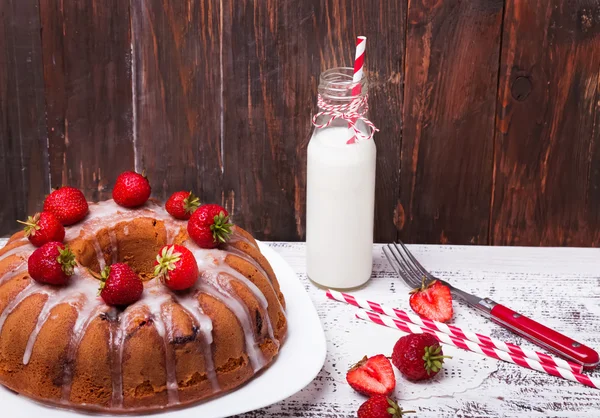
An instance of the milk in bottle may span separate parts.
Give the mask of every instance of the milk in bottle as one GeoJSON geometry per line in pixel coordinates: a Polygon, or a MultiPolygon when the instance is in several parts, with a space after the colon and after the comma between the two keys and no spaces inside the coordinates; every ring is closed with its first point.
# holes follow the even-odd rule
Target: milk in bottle
{"type": "Polygon", "coordinates": [[[306,211],[307,273],[310,279],[320,285],[333,288],[353,288],[363,284],[371,277],[374,216],[376,147],[371,134],[373,128],[366,117],[367,103],[367,84],[365,76],[361,81],[362,91],[358,94],[352,95],[352,68],[334,68],[321,74],[319,89],[319,114],[315,121],[315,128],[307,149],[307,207],[306,211]]]}

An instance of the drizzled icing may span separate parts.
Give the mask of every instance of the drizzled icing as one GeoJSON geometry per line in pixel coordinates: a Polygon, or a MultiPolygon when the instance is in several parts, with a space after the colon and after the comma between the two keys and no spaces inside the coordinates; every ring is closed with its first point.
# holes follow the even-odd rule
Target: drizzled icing
{"type": "Polygon", "coordinates": [[[203,311],[198,301],[199,291],[193,291],[189,296],[177,297],[177,301],[191,317],[195,320],[198,325],[198,330],[202,336],[203,340],[203,354],[205,362],[205,366],[208,378],[211,383],[214,392],[218,392],[220,388],[217,377],[211,347],[213,340],[212,333],[213,327],[212,320],[203,311]]]}
{"type": "MultiPolygon", "coordinates": [[[[272,282],[268,274],[257,261],[246,253],[228,244],[225,248],[227,252],[231,253],[243,259],[257,269],[261,275],[267,278],[274,293],[276,293],[272,282]]],[[[277,299],[276,297],[278,305],[282,313],[285,317],[285,311],[281,302],[278,297],[277,299]]],[[[247,282],[248,279],[235,270],[230,268],[230,269],[235,271],[237,273],[236,277],[242,276],[247,282]]],[[[236,236],[244,240],[252,245],[252,244],[238,234],[231,235],[236,236]]]]}
{"type": "MultiPolygon", "coordinates": [[[[268,276],[256,261],[241,251],[229,246],[226,251],[218,249],[208,250],[199,248],[196,244],[188,240],[182,244],[192,251],[198,263],[200,276],[194,288],[182,293],[175,293],[154,280],[144,283],[144,291],[142,299],[121,312],[108,306],[97,296],[98,282],[85,268],[77,268],[68,285],[64,287],[45,286],[30,279],[27,285],[0,314],[0,335],[6,319],[24,300],[33,295],[44,295],[46,299],[33,330],[29,337],[23,358],[24,366],[31,361],[38,335],[56,306],[67,303],[76,309],[77,316],[68,347],[62,386],[62,403],[68,405],[70,397],[77,351],[91,322],[103,314],[109,322],[109,343],[112,383],[112,409],[122,409],[124,400],[122,373],[125,341],[133,319],[141,311],[150,316],[157,333],[164,343],[165,365],[167,380],[168,406],[179,404],[175,349],[171,302],[179,304],[192,320],[194,329],[199,334],[207,377],[215,393],[220,390],[212,354],[213,326],[211,318],[205,314],[198,300],[200,294],[204,293],[220,301],[236,316],[243,331],[247,354],[253,370],[257,371],[265,366],[266,361],[260,348],[261,338],[254,330],[251,314],[231,286],[231,280],[237,280],[253,294],[264,314],[264,322],[269,338],[278,345],[268,313],[268,301],[254,283],[224,262],[228,253],[233,253],[250,263],[267,278],[268,276]]],[[[186,225],[185,221],[174,220],[160,205],[150,202],[138,209],[123,209],[111,200],[90,205],[90,212],[82,222],[66,229],[65,243],[82,236],[88,239],[94,248],[101,269],[106,262],[97,234],[104,229],[108,230],[111,248],[111,262],[117,262],[118,243],[115,231],[109,226],[143,217],[148,217],[162,221],[165,227],[167,243],[171,243],[186,225]]],[[[28,255],[36,249],[22,237],[23,244],[8,251],[0,257],[0,261],[12,255],[18,255],[21,259],[9,273],[0,278],[0,285],[26,271],[28,255]]],[[[130,233],[129,226],[125,225],[123,230],[126,236],[130,233]]]]}
{"type": "Polygon", "coordinates": [[[118,262],[118,244],[116,235],[114,229],[110,228],[108,229],[109,233],[109,237],[111,246],[111,263],[113,264],[118,262]]]}
{"type": "Polygon", "coordinates": [[[106,264],[102,249],[98,240],[95,236],[92,239],[92,244],[95,251],[98,262],[99,268],[101,271],[105,269],[106,264]]]}
{"type": "Polygon", "coordinates": [[[21,261],[15,266],[14,266],[12,271],[4,274],[0,279],[0,286],[6,282],[7,282],[18,275],[24,273],[27,269],[27,261],[23,259],[21,259],[21,261]]]}

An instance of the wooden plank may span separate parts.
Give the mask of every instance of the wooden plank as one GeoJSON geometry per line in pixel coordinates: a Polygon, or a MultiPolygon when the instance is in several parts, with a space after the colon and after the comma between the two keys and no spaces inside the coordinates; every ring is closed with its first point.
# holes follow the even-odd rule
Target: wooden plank
{"type": "Polygon", "coordinates": [[[18,229],[15,219],[22,219],[40,208],[44,195],[49,191],[48,174],[48,156],[46,146],[45,121],[45,108],[43,92],[42,53],[41,49],[39,13],[37,0],[5,0],[0,3],[0,94],[0,193],[3,197],[0,207],[0,236],[18,229]]]}
{"type": "Polygon", "coordinates": [[[204,202],[222,203],[224,199],[221,186],[222,168],[221,150],[223,138],[221,129],[222,117],[220,54],[220,9],[218,0],[193,0],[184,2],[176,0],[131,1],[131,10],[133,34],[136,131],[138,154],[136,166],[147,171],[155,196],[165,199],[174,191],[194,189],[204,202]]]}
{"type": "Polygon", "coordinates": [[[51,0],[40,0],[44,70],[46,93],[51,182],[52,186],[67,184],[81,188],[88,199],[95,200],[110,198],[112,186],[120,171],[133,168],[134,159],[132,129],[131,42],[128,2],[120,0],[63,2],[51,0]]]}
{"type": "Polygon", "coordinates": [[[404,119],[400,200],[396,219],[400,230],[399,238],[409,242],[487,244],[491,189],[494,121],[498,75],[499,50],[503,5],[503,0],[485,0],[460,2],[447,0],[435,2],[409,1],[405,72],[406,76],[403,115],[404,119]]]}
{"type": "Polygon", "coordinates": [[[405,9],[404,2],[381,2],[376,8],[370,0],[351,1],[339,0],[290,2],[260,2],[225,0],[223,4],[223,42],[225,169],[225,191],[237,221],[262,239],[295,240],[304,238],[306,163],[306,148],[312,131],[311,118],[316,109],[317,88],[320,71],[336,66],[351,66],[353,61],[355,36],[361,34],[368,37],[367,67],[371,78],[370,97],[371,118],[382,131],[376,137],[378,149],[378,182],[376,190],[376,240],[387,241],[396,238],[393,216],[396,205],[400,165],[400,148],[405,9]]]}
{"type": "Polygon", "coordinates": [[[495,185],[491,227],[494,244],[600,246],[600,133],[599,119],[600,105],[600,6],[594,1],[581,1],[564,2],[556,0],[520,1],[508,0],[504,28],[500,88],[496,131],[495,185]]]}

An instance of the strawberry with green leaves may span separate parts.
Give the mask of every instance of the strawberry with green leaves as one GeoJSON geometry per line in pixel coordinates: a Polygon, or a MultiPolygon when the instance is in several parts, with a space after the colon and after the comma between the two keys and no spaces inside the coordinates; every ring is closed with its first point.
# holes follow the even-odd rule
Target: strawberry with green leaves
{"type": "Polygon", "coordinates": [[[169,288],[173,290],[184,290],[193,286],[198,279],[199,273],[197,262],[192,252],[184,246],[178,245],[166,245],[161,249],[156,257],[154,275],[169,288]]]}
{"type": "Polygon", "coordinates": [[[26,226],[24,227],[25,235],[34,246],[40,247],[46,243],[53,241],[58,242],[63,242],[65,235],[65,228],[58,219],[52,212],[44,211],[40,213],[37,213],[33,216],[29,216],[26,222],[20,221],[16,221],[26,226]]]}
{"type": "Polygon", "coordinates": [[[401,418],[408,413],[415,413],[415,411],[405,411],[392,399],[383,395],[375,395],[370,398],[360,406],[357,412],[357,418],[401,418]]]}
{"type": "Polygon", "coordinates": [[[394,346],[392,356],[392,362],[407,379],[415,381],[426,380],[433,378],[441,370],[444,360],[450,358],[449,356],[444,356],[442,349],[437,339],[430,334],[425,333],[421,334],[410,334],[400,338],[394,346]]]}
{"type": "Polygon", "coordinates": [[[189,220],[191,216],[200,205],[200,199],[191,192],[183,191],[179,191],[172,194],[166,202],[165,207],[169,214],[177,219],[184,220],[189,220]]]}
{"type": "Polygon", "coordinates": [[[187,230],[189,235],[196,243],[199,246],[206,249],[215,248],[221,243],[226,243],[232,233],[233,224],[230,224],[229,215],[225,208],[215,204],[206,204],[199,207],[192,215],[188,223],[187,230]]]}
{"type": "Polygon", "coordinates": [[[63,244],[59,242],[48,242],[43,245],[32,253],[28,259],[28,272],[31,278],[41,283],[53,285],[63,285],[67,284],[71,275],[73,275],[76,264],[74,253],[63,244]]]}

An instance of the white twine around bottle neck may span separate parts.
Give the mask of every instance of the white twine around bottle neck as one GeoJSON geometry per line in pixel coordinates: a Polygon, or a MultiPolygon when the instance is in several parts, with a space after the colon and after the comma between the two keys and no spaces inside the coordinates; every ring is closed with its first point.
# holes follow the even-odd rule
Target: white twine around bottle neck
{"type": "Polygon", "coordinates": [[[356,97],[353,101],[347,104],[334,105],[330,104],[319,94],[317,104],[319,108],[323,110],[314,115],[312,121],[313,125],[317,128],[326,128],[336,119],[341,119],[347,121],[349,126],[355,133],[355,137],[348,141],[348,143],[353,143],[355,138],[358,140],[368,140],[372,138],[375,132],[380,130],[365,116],[368,110],[368,95],[356,97]],[[369,127],[370,134],[366,135],[355,124],[360,120],[369,127]],[[317,124],[317,121],[320,116],[332,116],[325,124],[317,124]]]}

